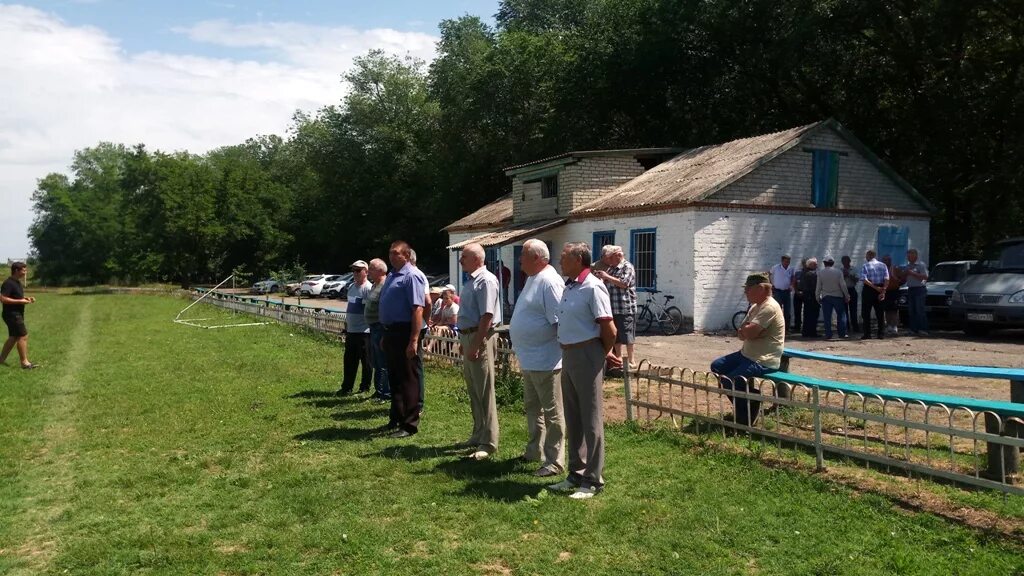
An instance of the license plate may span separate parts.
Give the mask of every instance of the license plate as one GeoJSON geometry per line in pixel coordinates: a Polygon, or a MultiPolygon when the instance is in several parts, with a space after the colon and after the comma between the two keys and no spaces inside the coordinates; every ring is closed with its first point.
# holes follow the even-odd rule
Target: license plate
{"type": "Polygon", "coordinates": [[[990,313],[967,313],[967,320],[970,321],[990,322],[994,321],[994,316],[990,313]]]}

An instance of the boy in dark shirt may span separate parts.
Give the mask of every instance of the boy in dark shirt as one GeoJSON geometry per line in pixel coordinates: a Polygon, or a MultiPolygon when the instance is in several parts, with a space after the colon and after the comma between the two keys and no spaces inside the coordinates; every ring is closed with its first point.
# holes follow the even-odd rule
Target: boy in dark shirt
{"type": "Polygon", "coordinates": [[[38,366],[28,361],[27,342],[28,333],[24,320],[24,308],[26,304],[34,303],[35,299],[31,297],[26,298],[24,294],[23,281],[27,274],[27,267],[25,263],[15,262],[11,267],[11,275],[0,287],[0,303],[2,303],[2,318],[8,329],[9,336],[0,352],[0,364],[4,364],[9,353],[17,346],[22,368],[27,369],[33,369],[38,366]]]}

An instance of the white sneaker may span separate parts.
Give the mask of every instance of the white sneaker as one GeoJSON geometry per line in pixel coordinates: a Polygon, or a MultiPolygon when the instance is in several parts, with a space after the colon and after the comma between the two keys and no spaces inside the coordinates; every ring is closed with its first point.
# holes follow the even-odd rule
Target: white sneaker
{"type": "Polygon", "coordinates": [[[558,483],[547,486],[547,489],[558,492],[572,492],[578,490],[579,486],[567,479],[566,479],[558,483]]]}
{"type": "Polygon", "coordinates": [[[467,455],[466,458],[470,460],[480,461],[488,459],[492,455],[488,452],[483,450],[477,450],[467,455]]]}
{"type": "Polygon", "coordinates": [[[594,497],[597,493],[597,489],[587,486],[589,487],[581,487],[577,489],[574,493],[569,496],[571,499],[580,500],[589,499],[594,497]]]}

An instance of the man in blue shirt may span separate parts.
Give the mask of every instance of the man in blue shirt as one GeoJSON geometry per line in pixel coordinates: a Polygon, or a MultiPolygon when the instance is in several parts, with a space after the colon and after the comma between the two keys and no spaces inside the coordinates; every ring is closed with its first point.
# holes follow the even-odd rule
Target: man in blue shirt
{"type": "Polygon", "coordinates": [[[885,291],[889,278],[888,268],[884,263],[877,261],[875,250],[868,250],[865,255],[865,262],[862,266],[861,275],[863,283],[862,298],[862,310],[863,332],[862,339],[871,339],[871,313],[874,309],[877,324],[877,339],[883,339],[885,332],[885,322],[883,314],[883,305],[885,297],[885,291]]]}
{"type": "Polygon", "coordinates": [[[367,278],[368,266],[364,260],[357,260],[350,267],[353,277],[349,286],[346,311],[346,334],[343,364],[343,383],[337,394],[341,396],[347,396],[352,394],[357,373],[361,364],[362,370],[359,393],[368,393],[371,382],[371,370],[369,340],[369,326],[365,319],[365,303],[373,286],[367,278]]]}
{"type": "Polygon", "coordinates": [[[425,276],[410,263],[411,247],[405,241],[396,241],[390,247],[389,258],[393,271],[386,280],[381,294],[379,313],[384,332],[383,345],[387,363],[392,399],[388,429],[396,429],[390,436],[396,438],[405,438],[417,433],[419,424],[420,378],[423,367],[418,351],[420,335],[423,322],[427,282],[425,276]]]}

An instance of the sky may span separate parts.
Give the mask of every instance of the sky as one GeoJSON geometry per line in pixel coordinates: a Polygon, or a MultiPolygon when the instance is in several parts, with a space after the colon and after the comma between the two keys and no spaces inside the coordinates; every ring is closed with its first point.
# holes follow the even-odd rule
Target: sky
{"type": "Polygon", "coordinates": [[[204,152],[262,134],[285,134],[295,110],[312,111],[340,101],[346,90],[340,76],[350,68],[353,58],[377,48],[399,55],[412,55],[428,62],[433,58],[440,20],[471,14],[492,22],[499,0],[292,0],[286,1],[42,0],[17,4],[0,2],[0,262],[26,256],[31,249],[26,230],[32,221],[31,199],[37,180],[52,172],[67,172],[75,151],[104,141],[127,144],[145,143],[149,150],[204,152]]]}

